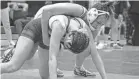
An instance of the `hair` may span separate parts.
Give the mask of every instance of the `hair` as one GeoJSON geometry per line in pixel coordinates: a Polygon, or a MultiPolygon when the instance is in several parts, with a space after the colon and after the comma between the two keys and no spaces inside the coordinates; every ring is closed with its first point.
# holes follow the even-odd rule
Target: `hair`
{"type": "Polygon", "coordinates": [[[73,37],[71,47],[69,48],[73,53],[78,54],[82,52],[88,47],[89,43],[89,37],[87,36],[88,35],[82,32],[76,31],[72,31],[71,33],[73,37]]]}

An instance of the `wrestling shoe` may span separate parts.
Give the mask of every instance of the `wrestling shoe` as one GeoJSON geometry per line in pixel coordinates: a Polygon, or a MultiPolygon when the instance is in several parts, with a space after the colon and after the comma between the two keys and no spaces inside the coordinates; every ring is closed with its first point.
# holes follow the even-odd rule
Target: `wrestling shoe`
{"type": "Polygon", "coordinates": [[[14,52],[14,48],[11,48],[6,50],[1,58],[1,62],[3,63],[8,62],[10,61],[12,57],[14,52]]]}
{"type": "Polygon", "coordinates": [[[100,43],[96,45],[96,48],[99,49],[103,49],[105,47],[104,43],[100,43]]]}
{"type": "Polygon", "coordinates": [[[124,45],[125,44],[117,43],[119,46],[123,47],[124,45]]]}
{"type": "Polygon", "coordinates": [[[74,70],[74,74],[80,76],[88,77],[89,76],[96,76],[96,74],[94,73],[92,73],[87,70],[83,67],[79,68],[81,67],[77,68],[79,67],[75,67],[74,70]]]}
{"type": "Polygon", "coordinates": [[[57,68],[57,77],[64,77],[64,75],[62,71],[63,70],[61,70],[57,68]]]}
{"type": "Polygon", "coordinates": [[[122,49],[122,46],[117,45],[119,44],[114,44],[113,47],[115,49],[122,49]]]}

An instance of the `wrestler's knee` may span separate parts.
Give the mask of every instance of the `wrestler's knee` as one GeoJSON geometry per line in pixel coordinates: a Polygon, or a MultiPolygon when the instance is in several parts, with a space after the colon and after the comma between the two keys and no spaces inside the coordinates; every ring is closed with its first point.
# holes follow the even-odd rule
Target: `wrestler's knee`
{"type": "Polygon", "coordinates": [[[12,70],[15,71],[19,70],[21,67],[22,66],[14,65],[13,64],[12,70]]]}
{"type": "Polygon", "coordinates": [[[7,70],[10,74],[10,72],[14,72],[20,69],[22,67],[19,65],[15,64],[11,62],[7,63],[8,67],[7,65],[7,70]]]}

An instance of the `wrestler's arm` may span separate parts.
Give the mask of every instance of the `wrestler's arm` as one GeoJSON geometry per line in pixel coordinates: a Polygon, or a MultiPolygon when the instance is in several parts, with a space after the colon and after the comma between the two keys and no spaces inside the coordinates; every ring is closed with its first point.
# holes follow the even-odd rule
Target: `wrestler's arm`
{"type": "Polygon", "coordinates": [[[51,36],[50,41],[49,57],[49,69],[50,79],[57,79],[57,75],[56,71],[57,67],[57,58],[56,57],[59,51],[60,41],[64,34],[63,28],[59,26],[62,26],[60,22],[58,21],[54,21],[52,25],[53,27],[51,36]]]}
{"type": "Polygon", "coordinates": [[[56,3],[58,4],[49,5],[45,6],[45,7],[42,14],[42,28],[43,40],[44,44],[47,44],[48,46],[49,42],[50,41],[45,41],[48,37],[48,21],[50,17],[54,15],[58,15],[61,14],[62,16],[62,14],[76,17],[82,17],[85,15],[82,16],[83,13],[87,11],[84,7],[83,9],[83,6],[77,4],[69,3],[56,3]]]}
{"type": "MultiPolygon", "coordinates": [[[[94,63],[96,67],[102,78],[103,79],[107,79],[107,78],[104,66],[103,62],[96,48],[96,46],[94,42],[93,36],[94,35],[90,35],[90,39],[91,39],[90,43],[91,49],[91,56],[94,63]]],[[[91,34],[91,32],[89,33],[91,34]]]]}
{"type": "Polygon", "coordinates": [[[34,19],[41,18],[42,17],[42,13],[44,9],[46,6],[41,7],[39,10],[38,10],[34,16],[33,20],[34,19]]]}
{"type": "Polygon", "coordinates": [[[14,72],[21,68],[21,67],[28,58],[30,56],[32,48],[34,47],[34,42],[30,39],[23,36],[20,36],[18,40],[17,45],[15,49],[15,51],[12,58],[9,62],[5,63],[1,63],[1,73],[9,73],[14,72]]]}

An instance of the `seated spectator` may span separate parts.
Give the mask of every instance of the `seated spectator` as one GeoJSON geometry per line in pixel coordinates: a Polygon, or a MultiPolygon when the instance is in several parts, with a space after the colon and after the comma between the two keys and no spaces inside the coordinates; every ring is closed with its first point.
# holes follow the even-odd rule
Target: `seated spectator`
{"type": "Polygon", "coordinates": [[[11,1],[1,1],[1,16],[0,21],[2,24],[4,28],[5,32],[8,42],[8,46],[4,47],[6,46],[4,46],[3,50],[14,46],[14,42],[12,40],[12,34],[10,25],[9,14],[9,10],[8,3],[11,1]]]}
{"type": "Polygon", "coordinates": [[[12,2],[9,4],[11,9],[11,17],[13,21],[16,28],[17,33],[20,34],[22,31],[24,27],[31,19],[31,17],[27,17],[28,13],[28,4],[24,2],[20,2],[22,1],[18,2],[20,1],[16,2],[12,2]]]}

